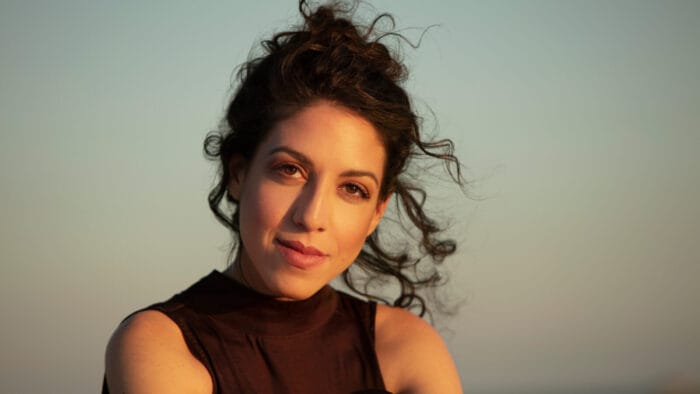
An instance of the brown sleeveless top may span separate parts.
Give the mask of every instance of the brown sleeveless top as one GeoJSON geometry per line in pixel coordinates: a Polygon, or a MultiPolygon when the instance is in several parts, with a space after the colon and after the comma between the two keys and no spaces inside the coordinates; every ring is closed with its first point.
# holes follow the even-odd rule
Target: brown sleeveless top
{"type": "Polygon", "coordinates": [[[145,308],[163,312],[178,325],[192,354],[206,367],[212,377],[214,393],[245,393],[268,394],[301,393],[305,394],[352,393],[386,393],[374,347],[374,327],[376,303],[363,301],[325,286],[309,299],[298,301],[279,301],[256,292],[217,271],[213,271],[193,285],[165,302],[155,304],[145,308]]]}

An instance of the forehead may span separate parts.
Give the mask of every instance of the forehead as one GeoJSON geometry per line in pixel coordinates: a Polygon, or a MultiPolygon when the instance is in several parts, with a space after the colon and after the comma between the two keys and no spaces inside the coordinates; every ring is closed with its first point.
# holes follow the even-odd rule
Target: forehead
{"type": "Polygon", "coordinates": [[[305,155],[317,166],[336,167],[347,169],[365,170],[376,172],[378,177],[382,175],[385,158],[385,149],[378,132],[370,122],[346,108],[326,101],[318,101],[275,125],[266,138],[261,147],[260,153],[264,155],[270,150],[280,147],[287,147],[305,155]]]}

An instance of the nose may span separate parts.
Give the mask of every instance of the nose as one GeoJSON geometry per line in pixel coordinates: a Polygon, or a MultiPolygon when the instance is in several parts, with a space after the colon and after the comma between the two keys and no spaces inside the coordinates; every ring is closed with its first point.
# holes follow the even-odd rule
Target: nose
{"type": "Polygon", "coordinates": [[[294,210],[292,214],[292,219],[294,223],[305,231],[325,231],[330,212],[329,211],[329,198],[325,194],[322,182],[315,180],[311,180],[305,184],[294,205],[294,210]]]}

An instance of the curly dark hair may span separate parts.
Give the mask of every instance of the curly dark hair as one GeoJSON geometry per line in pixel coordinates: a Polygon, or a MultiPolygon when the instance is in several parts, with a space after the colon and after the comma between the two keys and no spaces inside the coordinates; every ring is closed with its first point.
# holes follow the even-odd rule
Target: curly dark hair
{"type": "Polygon", "coordinates": [[[258,146],[274,125],[321,98],[345,106],[369,121],[379,133],[386,150],[385,170],[379,193],[381,200],[393,196],[396,204],[395,213],[406,235],[416,237],[419,245],[412,250],[404,245],[387,248],[380,240],[380,225],[366,240],[361,252],[352,265],[364,270],[365,278],[361,287],[349,268],[342,275],[345,284],[353,291],[370,299],[391,303],[369,290],[369,283],[378,278],[393,278],[399,283],[400,295],[390,304],[409,309],[418,308],[422,317],[426,311],[426,300],[417,290],[438,286],[443,281],[436,266],[456,250],[455,240],[438,237],[444,229],[423,210],[427,192],[403,175],[412,158],[419,156],[434,158],[442,161],[453,180],[464,187],[458,159],[453,155],[453,144],[451,140],[424,141],[421,137],[418,117],[412,107],[410,98],[401,85],[407,79],[407,69],[381,40],[393,37],[409,41],[394,31],[378,33],[377,24],[388,19],[393,30],[394,20],[390,14],[380,14],[366,28],[360,28],[350,20],[357,4],[337,4],[311,9],[305,0],[301,0],[298,7],[304,22],[299,28],[278,33],[262,43],[264,54],[245,62],[237,73],[240,83],[232,98],[220,130],[210,133],[204,141],[204,151],[207,158],[218,163],[220,177],[208,197],[209,205],[216,218],[233,232],[240,244],[238,202],[226,192],[231,175],[228,164],[232,157],[239,156],[248,161],[252,160],[258,146]],[[227,204],[231,211],[227,214],[221,206],[227,204]],[[409,223],[400,218],[407,216],[409,223]]]}

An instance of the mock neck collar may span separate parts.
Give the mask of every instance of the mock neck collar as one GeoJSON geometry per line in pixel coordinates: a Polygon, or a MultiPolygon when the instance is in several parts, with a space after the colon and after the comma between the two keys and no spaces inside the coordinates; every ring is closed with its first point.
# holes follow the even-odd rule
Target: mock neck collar
{"type": "Polygon", "coordinates": [[[282,301],[256,291],[214,269],[213,271],[176,297],[188,294],[191,298],[187,305],[201,313],[213,315],[236,328],[249,333],[274,336],[288,336],[308,332],[323,325],[332,317],[338,302],[338,296],[334,289],[327,284],[309,298],[297,301],[282,301]]]}

